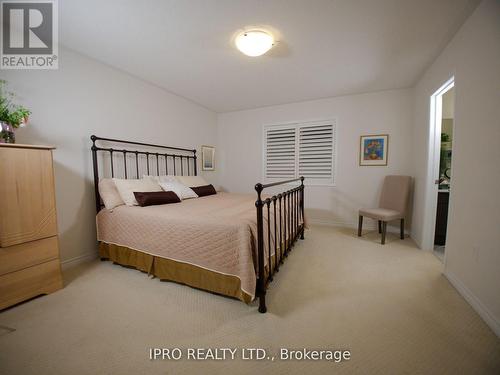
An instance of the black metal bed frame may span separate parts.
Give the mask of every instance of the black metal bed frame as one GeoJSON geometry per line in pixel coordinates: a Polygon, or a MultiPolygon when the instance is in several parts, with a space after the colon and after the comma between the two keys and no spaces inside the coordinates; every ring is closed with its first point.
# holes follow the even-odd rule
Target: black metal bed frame
{"type": "MultiPolygon", "coordinates": [[[[256,295],[259,299],[259,312],[265,313],[267,309],[265,300],[267,288],[272,281],[274,276],[291,250],[297,239],[304,239],[304,177],[267,184],[256,183],[255,188],[257,195],[257,199],[255,203],[257,218],[257,251],[258,279],[256,295]],[[294,183],[300,181],[300,185],[270,197],[263,199],[262,194],[264,189],[286,184],[294,183]],[[267,273],[265,268],[266,257],[268,262],[267,273]],[[265,249],[266,240],[267,240],[267,255],[265,249]],[[267,219],[267,228],[265,228],[265,219],[267,219]],[[270,254],[274,249],[274,257],[270,254]],[[274,237],[270,236],[274,231],[274,237]]],[[[98,152],[108,153],[110,158],[110,167],[111,177],[115,177],[115,163],[114,154],[122,155],[123,167],[121,177],[127,178],[140,178],[140,172],[145,166],[140,167],[140,161],[146,164],[146,174],[160,175],[160,162],[163,158],[164,167],[161,171],[169,174],[169,160],[172,167],[171,174],[176,175],[197,175],[197,162],[196,149],[181,148],[101,137],[93,135],[90,138],[92,142],[91,150],[92,154],[96,210],[97,214],[103,207],[98,187],[99,183],[99,169],[98,152]],[[167,150],[171,150],[169,153],[100,146],[95,143],[99,141],[167,150]],[[135,173],[129,172],[135,166],[135,173]],[[145,156],[145,160],[139,156],[145,156]],[[153,167],[149,164],[153,161],[153,167]]]]}
{"type": "Polygon", "coordinates": [[[140,167],[141,160],[146,163],[146,168],[143,172],[155,175],[155,170],[154,165],[156,165],[156,175],[160,176],[160,160],[164,160],[164,171],[167,176],[169,169],[168,167],[170,159],[173,175],[179,175],[178,171],[180,170],[180,175],[197,175],[197,162],[196,149],[179,148],[153,144],[100,137],[93,135],[90,138],[92,142],[91,150],[92,154],[96,207],[96,211],[99,212],[103,206],[101,203],[98,187],[99,181],[99,174],[98,151],[109,153],[110,159],[111,178],[115,177],[115,168],[114,155],[119,154],[123,156],[123,172],[122,176],[126,179],[131,178],[129,172],[130,164],[127,165],[127,155],[131,155],[130,160],[135,167],[135,178],[140,178],[140,170],[145,169],[140,167]],[[140,146],[150,148],[179,151],[184,153],[171,153],[140,150],[118,149],[110,147],[102,147],[95,144],[100,141],[140,146]],[[146,160],[141,159],[139,155],[146,155],[146,160]],[[151,168],[151,160],[154,164],[151,168]]]}

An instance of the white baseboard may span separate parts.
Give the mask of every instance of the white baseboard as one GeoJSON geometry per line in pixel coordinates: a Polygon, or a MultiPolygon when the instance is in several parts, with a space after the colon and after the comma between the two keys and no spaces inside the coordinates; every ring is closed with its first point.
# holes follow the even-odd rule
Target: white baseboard
{"type": "Polygon", "coordinates": [[[461,281],[455,276],[450,272],[445,270],[443,273],[444,275],[460,294],[472,307],[492,330],[500,338],[500,322],[491,312],[461,281]]]}
{"type": "Polygon", "coordinates": [[[83,263],[91,261],[97,258],[98,257],[97,252],[94,252],[90,253],[79,256],[62,261],[61,260],[61,265],[63,270],[83,263]]]}

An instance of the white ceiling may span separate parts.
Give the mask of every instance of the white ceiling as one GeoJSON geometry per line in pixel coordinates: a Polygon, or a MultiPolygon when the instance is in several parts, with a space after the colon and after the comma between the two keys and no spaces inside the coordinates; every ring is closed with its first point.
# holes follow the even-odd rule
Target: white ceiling
{"type": "Polygon", "coordinates": [[[411,87],[455,33],[477,4],[478,0],[142,0],[87,0],[83,1],[60,1],[60,42],[67,47],[123,70],[218,112],[224,112],[333,96],[407,87],[411,87]],[[251,25],[270,26],[281,42],[267,54],[256,58],[246,57],[234,48],[231,39],[240,28],[251,25]]]}

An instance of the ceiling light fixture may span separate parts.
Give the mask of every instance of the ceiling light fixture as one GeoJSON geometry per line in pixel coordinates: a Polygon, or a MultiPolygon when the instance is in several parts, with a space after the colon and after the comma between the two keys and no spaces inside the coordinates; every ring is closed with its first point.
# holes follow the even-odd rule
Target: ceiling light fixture
{"type": "Polygon", "coordinates": [[[237,48],[244,54],[248,56],[254,57],[263,55],[273,47],[274,43],[274,37],[269,33],[265,31],[261,30],[251,30],[240,33],[236,38],[235,43],[237,48]]]}

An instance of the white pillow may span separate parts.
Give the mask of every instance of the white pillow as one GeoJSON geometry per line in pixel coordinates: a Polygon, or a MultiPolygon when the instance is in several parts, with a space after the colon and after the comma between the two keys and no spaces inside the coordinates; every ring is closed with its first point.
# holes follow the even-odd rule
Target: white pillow
{"type": "Polygon", "coordinates": [[[125,204],[120,195],[113,180],[109,178],[106,178],[99,181],[98,190],[99,188],[99,194],[104,204],[106,209],[110,210],[118,206],[125,204]]]}
{"type": "Polygon", "coordinates": [[[181,200],[185,199],[194,198],[198,198],[198,195],[190,188],[180,183],[180,182],[173,181],[171,182],[160,182],[160,185],[163,190],[168,191],[173,191],[181,200]]]}
{"type": "Polygon", "coordinates": [[[120,196],[127,206],[139,205],[135,198],[134,192],[148,192],[163,191],[159,184],[152,179],[148,178],[142,179],[122,179],[112,178],[115,184],[120,196]]]}
{"type": "Polygon", "coordinates": [[[176,176],[176,179],[181,183],[186,186],[191,187],[196,187],[209,185],[209,183],[200,176],[176,176]]]}
{"type": "Polygon", "coordinates": [[[162,175],[158,176],[150,175],[143,175],[143,178],[150,178],[154,180],[154,181],[158,183],[163,182],[168,182],[177,181],[176,176],[172,175],[162,175]]]}

